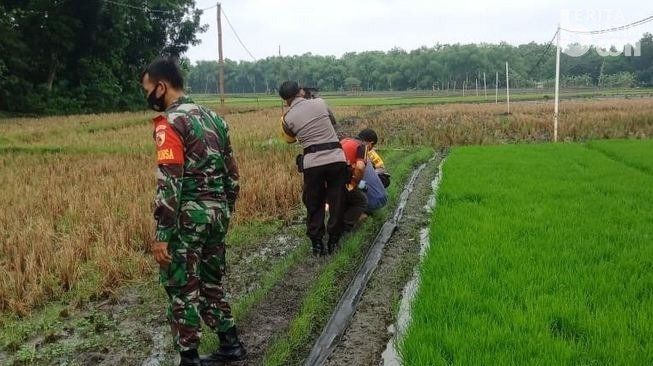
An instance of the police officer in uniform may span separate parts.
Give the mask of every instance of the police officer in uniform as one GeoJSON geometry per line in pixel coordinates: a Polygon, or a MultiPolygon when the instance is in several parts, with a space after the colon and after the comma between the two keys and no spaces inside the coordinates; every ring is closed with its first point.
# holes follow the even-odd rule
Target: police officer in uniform
{"type": "Polygon", "coordinates": [[[345,187],[348,177],[348,172],[344,155],[337,135],[331,121],[332,116],[324,100],[320,98],[308,99],[303,98],[301,90],[297,83],[293,81],[286,81],[279,87],[279,94],[288,108],[282,119],[282,135],[287,143],[298,141],[303,148],[303,155],[298,157],[298,165],[303,173],[304,180],[303,189],[303,201],[307,209],[307,234],[312,242],[313,254],[318,255],[330,254],[338,244],[343,231],[343,222],[345,187]],[[329,203],[329,217],[326,229],[329,235],[325,249],[323,239],[325,233],[325,203],[329,203]]]}
{"type": "Polygon", "coordinates": [[[225,300],[222,283],[225,267],[225,237],[239,191],[238,170],[231,146],[228,127],[224,120],[207,108],[198,105],[184,95],[182,75],[175,60],[163,58],[153,61],[142,74],[141,81],[150,107],[161,114],[153,120],[154,138],[157,152],[156,193],[154,203],[154,215],[156,223],[155,242],[152,249],[155,259],[160,266],[160,280],[168,294],[169,304],[167,313],[176,350],[180,352],[182,365],[200,366],[200,360],[197,349],[200,342],[201,319],[220,339],[220,348],[202,361],[202,365],[241,360],[245,355],[245,350],[237,335],[230,306],[225,300]]]}

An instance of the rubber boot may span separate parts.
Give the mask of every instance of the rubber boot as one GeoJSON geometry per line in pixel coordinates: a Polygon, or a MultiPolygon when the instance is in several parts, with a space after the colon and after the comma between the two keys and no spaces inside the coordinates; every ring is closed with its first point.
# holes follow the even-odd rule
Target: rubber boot
{"type": "Polygon", "coordinates": [[[313,256],[317,256],[324,255],[325,253],[324,245],[322,239],[311,239],[313,256]]]}
{"type": "Polygon", "coordinates": [[[219,332],[218,335],[220,342],[220,346],[217,351],[206,357],[202,358],[201,366],[210,366],[225,363],[239,361],[244,359],[246,355],[246,351],[242,342],[238,339],[236,327],[235,326],[226,332],[219,332]]]}
{"type": "Polygon", "coordinates": [[[195,349],[191,349],[193,350],[183,351],[185,352],[180,352],[181,359],[180,363],[180,366],[200,366],[201,364],[200,358],[197,350],[195,349]]]}
{"type": "Polygon", "coordinates": [[[329,255],[339,248],[339,238],[332,238],[330,237],[327,244],[327,252],[329,255]]]}

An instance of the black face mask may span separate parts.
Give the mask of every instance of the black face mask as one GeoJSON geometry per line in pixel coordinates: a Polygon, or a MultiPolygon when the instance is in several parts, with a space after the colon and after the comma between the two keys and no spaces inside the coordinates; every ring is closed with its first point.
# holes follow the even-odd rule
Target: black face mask
{"type": "Polygon", "coordinates": [[[156,97],[156,92],[160,84],[159,83],[147,97],[147,102],[150,108],[154,110],[155,111],[160,112],[164,110],[164,107],[165,93],[162,94],[161,97],[156,97]]]}

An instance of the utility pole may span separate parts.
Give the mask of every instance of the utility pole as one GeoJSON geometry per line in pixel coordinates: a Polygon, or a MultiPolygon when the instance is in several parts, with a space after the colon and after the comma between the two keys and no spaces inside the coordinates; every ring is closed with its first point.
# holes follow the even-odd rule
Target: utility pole
{"type": "Polygon", "coordinates": [[[559,93],[560,71],[560,56],[561,51],[560,46],[560,33],[561,31],[559,23],[558,25],[557,35],[556,58],[556,71],[555,94],[554,121],[554,142],[557,142],[558,132],[559,103],[559,93]]]}
{"type": "Polygon", "coordinates": [[[475,80],[476,91],[476,95],[478,98],[479,94],[478,79],[477,77],[475,80]]]}
{"type": "Polygon", "coordinates": [[[509,71],[508,62],[506,62],[506,88],[507,106],[507,113],[510,114],[510,104],[509,85],[509,71]]]}
{"type": "MultiPolygon", "coordinates": [[[[279,82],[280,84],[283,80],[284,79],[282,75],[282,69],[281,50],[281,46],[280,43],[278,47],[279,65],[279,82]]],[[[284,114],[284,102],[282,99],[281,104],[281,111],[282,117],[284,114]]]]}
{"type": "Polygon", "coordinates": [[[218,38],[219,65],[219,85],[220,103],[222,107],[225,101],[224,96],[224,63],[223,52],[222,37],[221,14],[221,3],[217,2],[217,16],[218,38]]]}
{"type": "Polygon", "coordinates": [[[486,101],[487,99],[487,89],[486,78],[486,74],[484,71],[483,75],[484,91],[484,95],[486,101]]]}
{"type": "Polygon", "coordinates": [[[498,104],[498,71],[496,72],[495,81],[495,104],[498,104]]]}

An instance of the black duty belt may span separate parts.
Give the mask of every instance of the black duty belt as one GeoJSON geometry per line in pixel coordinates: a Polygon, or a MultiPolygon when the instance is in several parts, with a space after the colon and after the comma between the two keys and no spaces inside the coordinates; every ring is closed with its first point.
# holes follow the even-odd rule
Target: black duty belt
{"type": "Polygon", "coordinates": [[[321,151],[337,149],[341,149],[341,144],[338,142],[328,142],[330,143],[325,143],[312,145],[307,147],[303,150],[304,155],[311,153],[315,153],[321,151]]]}

